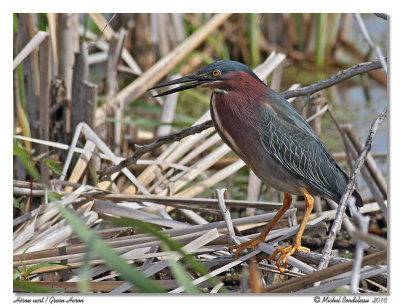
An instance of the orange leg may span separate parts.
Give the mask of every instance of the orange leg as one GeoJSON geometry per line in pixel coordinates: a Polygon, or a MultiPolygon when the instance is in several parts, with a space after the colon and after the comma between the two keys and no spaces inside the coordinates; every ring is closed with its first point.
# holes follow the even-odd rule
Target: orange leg
{"type": "Polygon", "coordinates": [[[250,245],[251,245],[253,251],[259,243],[264,242],[267,236],[273,227],[279,220],[282,216],[290,207],[292,201],[292,197],[289,193],[284,193],[284,196],[283,205],[265,229],[258,237],[239,245],[229,247],[229,250],[238,249],[235,254],[235,260],[239,257],[240,253],[244,250],[250,245]]]}
{"type": "Polygon", "coordinates": [[[305,198],[305,205],[306,207],[303,219],[301,223],[297,233],[291,246],[277,248],[275,252],[271,255],[269,259],[274,260],[276,254],[281,253],[281,254],[277,260],[276,264],[281,273],[285,273],[281,267],[281,263],[287,268],[289,267],[286,263],[288,257],[292,255],[295,251],[299,249],[309,251],[309,249],[301,246],[301,239],[306,225],[310,215],[313,208],[314,199],[308,192],[305,188],[300,188],[300,190],[303,194],[305,198]]]}

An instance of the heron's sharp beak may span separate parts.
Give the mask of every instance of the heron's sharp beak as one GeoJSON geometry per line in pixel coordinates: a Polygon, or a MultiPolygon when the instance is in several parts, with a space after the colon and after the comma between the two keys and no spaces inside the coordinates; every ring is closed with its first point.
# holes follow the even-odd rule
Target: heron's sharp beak
{"type": "Polygon", "coordinates": [[[206,82],[208,82],[207,81],[197,74],[193,74],[180,78],[156,85],[149,89],[150,90],[158,88],[176,84],[187,83],[179,87],[174,88],[161,93],[153,97],[157,97],[161,96],[166,95],[184,90],[196,87],[206,82]]]}

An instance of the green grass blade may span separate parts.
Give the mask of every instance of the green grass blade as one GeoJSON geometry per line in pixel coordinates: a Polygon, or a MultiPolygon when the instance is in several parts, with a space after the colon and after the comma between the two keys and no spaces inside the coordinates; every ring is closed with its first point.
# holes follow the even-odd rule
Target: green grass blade
{"type": "Polygon", "coordinates": [[[38,285],[33,282],[13,280],[13,283],[14,287],[17,287],[26,291],[26,292],[37,293],[54,293],[59,291],[56,291],[56,290],[38,285]]]}
{"type": "Polygon", "coordinates": [[[182,266],[173,256],[171,252],[171,250],[163,241],[161,245],[163,250],[169,252],[168,256],[167,257],[171,271],[178,283],[185,288],[185,292],[190,293],[201,293],[201,292],[197,287],[192,284],[192,281],[185,270],[182,266]]]}
{"type": "Polygon", "coordinates": [[[324,65],[325,64],[326,50],[326,44],[327,14],[325,13],[320,13],[318,14],[317,15],[317,29],[316,46],[315,61],[316,65],[320,67],[324,65]]]}
{"type": "Polygon", "coordinates": [[[258,25],[259,15],[254,13],[250,13],[249,15],[248,13],[249,24],[248,22],[249,28],[248,36],[249,42],[251,61],[251,65],[252,67],[256,67],[260,62],[260,51],[258,35],[258,30],[259,32],[258,25]]]}
{"type": "Polygon", "coordinates": [[[300,13],[293,13],[292,16],[296,33],[297,43],[298,41],[298,47],[299,51],[304,51],[305,47],[305,39],[304,30],[305,28],[302,21],[302,14],[300,13]]]}
{"type": "Polygon", "coordinates": [[[83,264],[79,270],[78,274],[79,276],[78,284],[78,288],[81,293],[86,293],[90,291],[89,278],[89,276],[90,270],[92,266],[90,261],[92,249],[92,244],[90,241],[87,245],[87,249],[83,260],[83,264]]]}
{"type": "Polygon", "coordinates": [[[163,293],[167,292],[152,280],[147,278],[136,269],[134,265],[127,264],[116,252],[99,237],[89,229],[71,212],[67,208],[59,206],[62,215],[71,225],[76,233],[84,243],[88,244],[91,243],[92,250],[100,257],[105,260],[106,264],[111,268],[114,269],[120,273],[121,278],[132,283],[139,291],[150,293],[163,293]]]}
{"type": "Polygon", "coordinates": [[[41,176],[32,163],[28,154],[18,141],[14,138],[13,139],[13,155],[17,156],[23,164],[27,171],[32,175],[33,179],[37,182],[42,182],[41,176]]]}
{"type": "Polygon", "coordinates": [[[25,271],[24,276],[26,278],[30,276],[36,270],[43,267],[57,266],[61,264],[59,263],[39,263],[30,267],[25,271]]]}

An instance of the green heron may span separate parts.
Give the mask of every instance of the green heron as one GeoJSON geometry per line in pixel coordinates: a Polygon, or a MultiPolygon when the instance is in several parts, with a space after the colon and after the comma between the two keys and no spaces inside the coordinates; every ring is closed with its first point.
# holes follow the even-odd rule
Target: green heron
{"type": "MultiPolygon", "coordinates": [[[[299,249],[310,250],[301,246],[301,238],[313,207],[314,200],[312,196],[322,196],[338,203],[341,197],[345,192],[347,183],[349,179],[332,157],[329,152],[310,126],[288,101],[261,81],[252,70],[245,65],[235,61],[221,60],[212,63],[200,69],[197,73],[154,86],[150,89],[176,84],[186,83],[182,86],[163,92],[160,96],[199,86],[212,89],[210,105],[212,119],[215,127],[220,136],[230,147],[252,170],[262,181],[280,191],[284,192],[283,205],[265,229],[258,237],[239,245],[230,247],[230,250],[237,249],[235,256],[236,260],[240,253],[249,246],[254,250],[260,242],[264,242],[269,232],[285,212],[290,207],[292,200],[291,194],[304,196],[305,202],[305,212],[297,233],[291,246],[277,248],[269,259],[275,259],[276,254],[281,253],[275,264],[283,274],[282,264],[287,268],[286,259],[299,249]]],[[[354,191],[357,206],[362,206],[363,202],[358,192],[354,191]]]]}

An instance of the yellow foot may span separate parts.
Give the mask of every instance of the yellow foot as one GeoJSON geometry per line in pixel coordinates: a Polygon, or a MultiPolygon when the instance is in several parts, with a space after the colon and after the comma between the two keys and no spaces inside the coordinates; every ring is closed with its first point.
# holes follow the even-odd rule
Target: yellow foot
{"type": "Polygon", "coordinates": [[[287,258],[293,254],[296,250],[299,250],[310,251],[310,249],[299,245],[292,245],[290,246],[277,248],[273,254],[269,257],[270,260],[274,260],[276,255],[276,254],[281,253],[279,257],[276,262],[276,265],[281,273],[282,273],[283,275],[284,271],[281,266],[283,264],[287,269],[288,267],[287,263],[286,265],[287,258]]]}
{"type": "Polygon", "coordinates": [[[251,246],[253,251],[254,251],[259,243],[264,242],[265,238],[264,239],[260,239],[260,237],[257,237],[239,245],[229,247],[229,251],[231,251],[235,249],[238,249],[235,254],[235,260],[237,260],[241,252],[243,252],[250,244],[251,246]]]}

